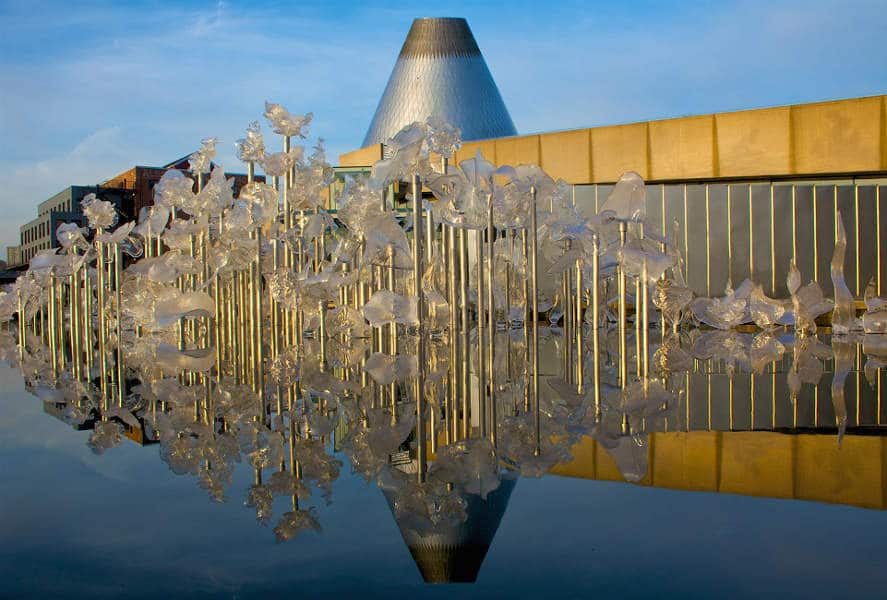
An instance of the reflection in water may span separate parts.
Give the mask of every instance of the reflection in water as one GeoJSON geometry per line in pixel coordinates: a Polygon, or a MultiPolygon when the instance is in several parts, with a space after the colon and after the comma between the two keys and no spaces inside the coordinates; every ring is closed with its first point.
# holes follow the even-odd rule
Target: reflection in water
{"type": "MultiPolygon", "coordinates": [[[[535,396],[528,359],[528,328],[497,330],[492,369],[479,370],[472,335],[419,337],[399,331],[397,356],[374,352],[367,341],[353,339],[336,346],[306,337],[301,353],[289,348],[245,378],[234,363],[214,372],[173,371],[150,364],[123,363],[124,378],[102,389],[95,381],[102,366],[92,363],[92,377],[75,377],[76,359],[65,357],[66,368],[53,367],[41,334],[31,334],[20,348],[11,334],[2,334],[2,359],[20,368],[28,390],[42,400],[45,412],[89,434],[87,442],[94,453],[107,453],[126,438],[139,444],[159,444],[161,457],[174,473],[192,476],[214,501],[226,501],[236,464],[247,462],[255,476],[242,501],[282,542],[323,527],[314,505],[333,502],[333,485],[344,466],[334,453],[346,456],[352,470],[381,488],[404,540],[426,582],[475,580],[519,477],[538,477],[548,473],[681,489],[815,500],[884,509],[885,445],[880,387],[886,352],[880,336],[834,338],[700,330],[667,335],[657,330],[650,346],[650,373],[620,386],[619,332],[612,328],[584,338],[556,328],[540,329],[540,383],[535,396]],[[424,406],[417,420],[416,346],[424,343],[424,406]],[[284,514],[273,514],[274,500],[285,496],[290,506],[284,514]]],[[[633,338],[628,334],[628,363],[638,362],[633,338]]],[[[116,372],[110,356],[104,369],[116,372]]]]}

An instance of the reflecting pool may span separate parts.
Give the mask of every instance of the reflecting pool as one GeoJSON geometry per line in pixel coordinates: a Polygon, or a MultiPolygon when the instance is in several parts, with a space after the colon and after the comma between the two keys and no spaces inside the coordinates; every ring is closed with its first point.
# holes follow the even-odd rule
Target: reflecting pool
{"type": "Polygon", "coordinates": [[[233,372],[164,374],[145,365],[126,366],[123,391],[71,376],[73,366],[51,368],[37,336],[22,348],[2,333],[0,440],[4,478],[0,497],[0,597],[257,597],[261,595],[394,594],[482,596],[743,597],[882,597],[887,589],[887,452],[880,336],[838,338],[695,330],[672,336],[652,331],[650,372],[620,387],[618,341],[610,330],[580,342],[555,328],[541,328],[538,399],[526,368],[526,330],[497,331],[493,380],[479,369],[472,335],[424,339],[424,402],[416,420],[414,337],[402,330],[398,356],[370,352],[357,341],[320,348],[320,340],[306,339],[301,354],[281,353],[261,372],[262,389],[233,372]]]}

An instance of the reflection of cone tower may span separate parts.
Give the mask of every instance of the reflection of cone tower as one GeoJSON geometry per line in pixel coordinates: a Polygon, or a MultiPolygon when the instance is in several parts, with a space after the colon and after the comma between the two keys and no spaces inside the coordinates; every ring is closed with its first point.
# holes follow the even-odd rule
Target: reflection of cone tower
{"type": "Polygon", "coordinates": [[[414,21],[400,53],[363,143],[363,147],[385,142],[405,126],[415,121],[424,121],[430,116],[437,116],[461,129],[463,141],[515,135],[516,130],[467,22],[461,18],[421,18],[414,21]]]}
{"type": "MultiPolygon", "coordinates": [[[[398,521],[398,527],[426,583],[460,583],[474,582],[497,530],[516,482],[515,478],[503,478],[498,488],[488,494],[486,500],[471,494],[463,496],[467,502],[467,520],[456,526],[447,527],[441,526],[431,531],[418,531],[398,521]]],[[[384,494],[394,514],[394,495],[383,488],[384,494]]]]}

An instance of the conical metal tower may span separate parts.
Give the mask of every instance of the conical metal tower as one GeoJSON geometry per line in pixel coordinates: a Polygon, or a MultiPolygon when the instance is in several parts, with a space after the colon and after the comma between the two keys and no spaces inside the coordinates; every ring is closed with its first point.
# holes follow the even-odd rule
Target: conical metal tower
{"type": "Polygon", "coordinates": [[[465,141],[513,135],[517,132],[494,81],[466,20],[462,18],[419,18],[413,22],[364,140],[363,147],[385,142],[405,126],[415,121],[423,121],[432,115],[440,117],[460,128],[465,141]]]}

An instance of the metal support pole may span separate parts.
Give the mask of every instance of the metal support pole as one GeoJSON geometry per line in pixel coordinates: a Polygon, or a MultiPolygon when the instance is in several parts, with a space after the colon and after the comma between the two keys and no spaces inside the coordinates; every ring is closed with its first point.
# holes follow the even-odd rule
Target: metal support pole
{"type": "Polygon", "coordinates": [[[539,392],[539,348],[537,260],[538,247],[537,240],[537,191],[534,186],[531,190],[530,228],[529,235],[530,248],[529,255],[530,260],[529,269],[530,290],[532,295],[530,303],[531,307],[530,315],[532,319],[532,351],[531,355],[533,372],[532,373],[532,399],[534,414],[534,420],[535,442],[534,455],[539,456],[541,452],[541,430],[539,392]]]}

